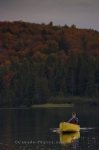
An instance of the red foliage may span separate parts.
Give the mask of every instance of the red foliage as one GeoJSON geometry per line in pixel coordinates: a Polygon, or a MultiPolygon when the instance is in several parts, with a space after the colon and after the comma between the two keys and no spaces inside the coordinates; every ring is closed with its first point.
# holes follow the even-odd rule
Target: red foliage
{"type": "Polygon", "coordinates": [[[12,71],[8,71],[8,73],[7,71],[3,77],[3,82],[5,86],[9,87],[11,83],[12,77],[13,79],[14,73],[12,71]]]}

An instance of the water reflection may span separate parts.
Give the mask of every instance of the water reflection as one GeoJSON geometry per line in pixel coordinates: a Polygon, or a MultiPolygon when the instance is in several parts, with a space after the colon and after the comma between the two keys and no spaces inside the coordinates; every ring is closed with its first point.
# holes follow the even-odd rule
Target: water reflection
{"type": "Polygon", "coordinates": [[[14,145],[12,140],[13,136],[12,131],[12,121],[11,112],[9,111],[6,112],[8,113],[4,113],[3,116],[2,120],[0,120],[1,124],[0,125],[0,149],[5,149],[3,150],[9,149],[7,150],[11,149],[15,149],[15,145],[14,145]]]}
{"type": "Polygon", "coordinates": [[[64,134],[60,133],[60,142],[61,144],[65,144],[76,143],[80,137],[80,132],[76,132],[72,133],[64,134]]]}
{"type": "Polygon", "coordinates": [[[64,135],[54,132],[53,131],[49,129],[54,129],[58,127],[60,121],[65,121],[70,115],[72,111],[73,110],[67,108],[65,109],[47,109],[17,110],[0,110],[0,150],[79,150],[99,150],[99,131],[97,127],[99,126],[99,121],[97,118],[97,111],[92,110],[89,112],[93,115],[91,115],[91,122],[88,120],[89,118],[88,112],[87,112],[83,110],[83,111],[77,108],[77,110],[79,113],[80,123],[82,128],[81,129],[80,133],[69,135],[64,134],[64,135]],[[93,113],[90,112],[92,111],[93,113]]]}
{"type": "Polygon", "coordinates": [[[79,148],[79,144],[80,132],[76,132],[74,133],[62,134],[61,132],[60,137],[60,142],[65,149],[70,148],[68,149],[77,150],[79,148]]]}

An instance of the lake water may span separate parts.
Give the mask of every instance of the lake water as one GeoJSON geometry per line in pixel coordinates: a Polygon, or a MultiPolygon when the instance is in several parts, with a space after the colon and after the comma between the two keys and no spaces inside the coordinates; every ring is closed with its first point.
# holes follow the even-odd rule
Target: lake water
{"type": "Polygon", "coordinates": [[[0,150],[99,150],[99,120],[98,107],[79,107],[75,108],[43,108],[23,109],[0,109],[0,150]],[[78,115],[78,117],[80,121],[81,129],[80,133],[77,133],[77,135],[73,135],[69,134],[70,135],[65,135],[59,134],[57,131],[59,126],[59,122],[68,120],[71,116],[71,111],[76,111],[78,115]]]}

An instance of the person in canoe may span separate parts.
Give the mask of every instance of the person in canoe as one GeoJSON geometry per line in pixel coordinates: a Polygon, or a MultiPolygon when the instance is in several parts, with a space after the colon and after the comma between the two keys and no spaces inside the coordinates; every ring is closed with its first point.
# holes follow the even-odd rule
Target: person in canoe
{"type": "Polygon", "coordinates": [[[74,112],[72,112],[72,116],[68,121],[69,123],[78,124],[80,124],[78,122],[78,118],[76,117],[76,113],[74,112]]]}

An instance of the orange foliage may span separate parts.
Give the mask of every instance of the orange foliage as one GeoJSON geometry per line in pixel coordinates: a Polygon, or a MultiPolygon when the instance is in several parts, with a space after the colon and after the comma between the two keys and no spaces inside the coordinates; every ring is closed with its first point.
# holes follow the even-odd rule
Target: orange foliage
{"type": "Polygon", "coordinates": [[[14,60],[14,57],[16,61],[22,59],[22,58],[30,56],[42,58],[43,56],[48,55],[54,52],[60,57],[58,57],[61,61],[65,62],[66,57],[72,54],[77,54],[83,51],[88,54],[90,55],[99,56],[99,32],[93,30],[85,29],[77,29],[75,25],[70,26],[72,27],[67,27],[55,26],[48,24],[49,25],[42,24],[28,23],[20,21],[16,22],[0,22],[0,64],[3,65],[1,64],[7,65],[11,63],[11,60],[14,60]]]}

